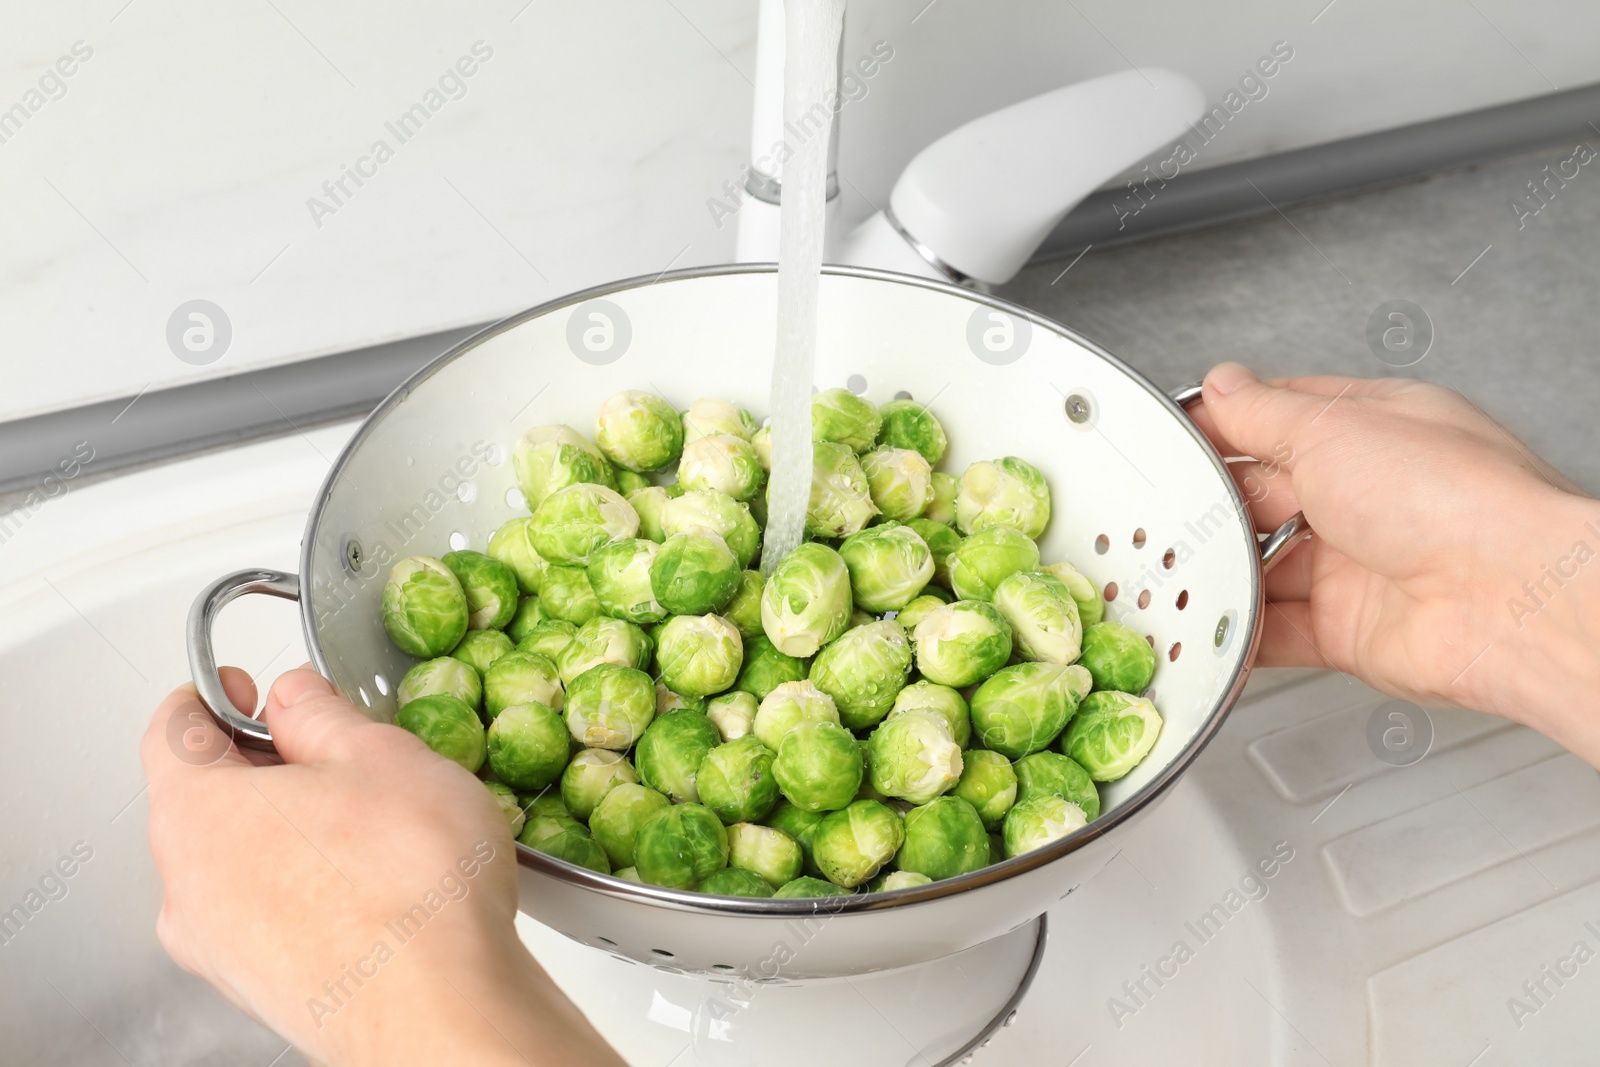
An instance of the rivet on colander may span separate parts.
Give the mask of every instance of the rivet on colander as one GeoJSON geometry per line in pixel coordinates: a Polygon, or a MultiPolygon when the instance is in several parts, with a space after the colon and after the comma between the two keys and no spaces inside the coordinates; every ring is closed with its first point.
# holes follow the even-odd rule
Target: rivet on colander
{"type": "Polygon", "coordinates": [[[346,570],[353,575],[359,575],[364,559],[364,553],[360,542],[353,537],[347,535],[345,539],[342,556],[346,570]]]}
{"type": "Polygon", "coordinates": [[[1086,424],[1092,416],[1092,407],[1088,399],[1081,394],[1076,393],[1066,396],[1064,408],[1068,419],[1075,424],[1086,424]]]}
{"type": "Polygon", "coordinates": [[[1227,637],[1230,625],[1230,620],[1226,615],[1218,621],[1214,634],[1214,645],[1220,649],[1227,637]]]}

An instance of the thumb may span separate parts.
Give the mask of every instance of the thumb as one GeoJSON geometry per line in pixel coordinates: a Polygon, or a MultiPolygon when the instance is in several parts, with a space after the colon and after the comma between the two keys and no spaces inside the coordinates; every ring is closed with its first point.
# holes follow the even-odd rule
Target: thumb
{"type": "MultiPolygon", "coordinates": [[[[1221,435],[1242,453],[1260,459],[1298,454],[1309,446],[1314,422],[1329,407],[1328,398],[1264,383],[1246,368],[1236,363],[1226,362],[1213,368],[1204,381],[1204,408],[1221,435]]],[[[1292,460],[1281,461],[1292,468],[1292,460]]]]}
{"type": "Polygon", "coordinates": [[[286,673],[278,678],[269,692],[262,717],[270,729],[277,752],[287,763],[307,763],[339,758],[347,751],[344,747],[352,732],[371,724],[372,720],[337,692],[327,680],[307,666],[286,673]]]}

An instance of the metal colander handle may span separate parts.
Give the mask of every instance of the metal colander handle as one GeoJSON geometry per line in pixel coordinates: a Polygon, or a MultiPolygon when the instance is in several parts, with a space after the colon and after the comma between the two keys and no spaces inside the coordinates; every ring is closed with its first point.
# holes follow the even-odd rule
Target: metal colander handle
{"type": "Polygon", "coordinates": [[[249,569],[225,575],[204,588],[191,606],[186,628],[187,647],[192,679],[200,699],[221,727],[228,731],[237,745],[270,751],[274,747],[270,731],[265,724],[237,708],[230,700],[221,681],[212,641],[213,624],[223,607],[241,595],[259,593],[299,602],[301,585],[296,575],[269,569],[249,569]]]}

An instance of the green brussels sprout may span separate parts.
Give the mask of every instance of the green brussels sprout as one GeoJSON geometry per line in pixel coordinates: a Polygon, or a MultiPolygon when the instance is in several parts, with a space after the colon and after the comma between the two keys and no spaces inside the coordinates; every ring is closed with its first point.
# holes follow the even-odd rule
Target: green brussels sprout
{"type": "Polygon", "coordinates": [[[773,688],[761,702],[752,725],[752,734],[764,745],[775,752],[779,750],[784,736],[803,722],[825,722],[840,725],[840,717],[833,699],[809,681],[799,680],[782,683],[773,688]]]}
{"type": "Polygon", "coordinates": [[[575,829],[570,828],[545,838],[532,846],[534,850],[571,864],[605,874],[611,874],[611,869],[604,852],[585,829],[580,826],[575,829]]]}
{"type": "Polygon", "coordinates": [[[998,832],[988,833],[990,862],[991,865],[1002,862],[1006,857],[1004,842],[1002,834],[998,832]]]}
{"type": "Polygon", "coordinates": [[[814,466],[805,527],[806,533],[814,537],[841,538],[863,529],[879,512],[871,497],[870,485],[857,457],[847,446],[818,439],[813,445],[814,466]]]}
{"type": "Polygon", "coordinates": [[[868,482],[871,500],[881,515],[892,520],[905,521],[921,515],[932,496],[931,469],[926,460],[914,450],[884,446],[861,455],[860,463],[868,482]]]}
{"type": "Polygon", "coordinates": [[[1150,752],[1159,736],[1162,726],[1162,718],[1149,700],[1113,690],[1101,690],[1084,698],[1070,727],[1061,740],[1060,749],[1088,772],[1095,782],[1108,782],[1120,779],[1140,763],[1150,752]]]}
{"type": "Polygon", "coordinates": [[[672,535],[662,544],[650,566],[651,587],[658,603],[674,615],[700,615],[721,610],[732,598],[739,585],[740,565],[722,538],[709,528],[700,527],[672,535]]]}
{"type": "Polygon", "coordinates": [[[708,708],[707,702],[704,697],[682,694],[672,690],[658,680],[656,684],[656,715],[664,715],[674,711],[687,709],[702,713],[706,712],[708,708]]]}
{"type": "Polygon", "coordinates": [[[599,801],[589,816],[589,829],[615,868],[633,866],[636,837],[641,826],[654,814],[671,806],[670,801],[662,794],[641,784],[620,781],[612,786],[599,801]]]}
{"type": "Polygon", "coordinates": [[[917,625],[930,613],[949,602],[931,594],[925,594],[917,597],[896,613],[894,621],[909,635],[913,633],[917,625]]]}
{"type": "Polygon", "coordinates": [[[934,572],[931,580],[939,586],[950,587],[950,559],[962,543],[962,538],[951,526],[936,522],[925,517],[911,519],[906,525],[917,533],[928,547],[934,561],[934,572]]]}
{"type": "Polygon", "coordinates": [[[550,618],[537,596],[528,596],[522,600],[511,620],[503,630],[513,642],[520,645],[537,626],[550,618]]]}
{"type": "Polygon", "coordinates": [[[726,434],[749,440],[756,429],[755,420],[748,411],[724,400],[712,398],[702,398],[693,402],[682,415],[686,444],[705,437],[720,434],[726,434]]]}
{"type": "Polygon", "coordinates": [[[888,714],[896,696],[905,685],[912,666],[912,649],[904,630],[891,619],[852,628],[821,650],[811,665],[808,678],[820,690],[833,699],[842,725],[851,729],[865,729],[875,725],[888,714]]]}
{"type": "Polygon", "coordinates": [[[543,703],[529,702],[504,708],[490,725],[487,736],[488,763],[498,778],[515,789],[525,791],[541,790],[558,780],[567,764],[571,739],[559,713],[543,703]]]}
{"type": "Polygon", "coordinates": [[[1068,756],[1048,751],[1040,751],[1018,760],[1014,766],[1018,800],[1029,800],[1036,796],[1052,794],[1074,803],[1082,809],[1088,821],[1093,821],[1100,812],[1101,803],[1095,783],[1087,771],[1068,756]]]}
{"type": "Polygon", "coordinates": [[[655,542],[642,538],[630,538],[604,546],[595,551],[587,568],[589,581],[602,611],[615,618],[642,625],[661,621],[668,613],[656,599],[652,589],[650,571],[660,546],[655,542]]]}
{"type": "Polygon", "coordinates": [[[761,532],[748,507],[724,493],[705,489],[684,492],[667,503],[661,514],[662,530],[666,538],[702,527],[719,535],[737,560],[739,569],[749,567],[760,547],[761,532]]]}
{"type": "Polygon", "coordinates": [[[953,738],[959,747],[965,749],[970,741],[971,725],[968,703],[957,690],[948,686],[924,680],[920,680],[904,687],[895,697],[891,711],[896,712],[911,709],[919,709],[937,712],[944,718],[953,738]]]}
{"type": "MultiPolygon", "coordinates": [[[[778,747],[773,772],[784,795],[795,805],[810,811],[825,812],[844,808],[856,797],[864,771],[863,754],[854,737],[843,727],[827,721],[804,721],[785,732],[778,747]]],[[[757,735],[759,740],[761,722],[758,714],[757,735]]]]}
{"type": "Polygon", "coordinates": [[[611,486],[614,480],[610,465],[598,448],[569,426],[551,425],[535,427],[524,434],[513,449],[513,466],[518,486],[530,511],[536,510],[546,497],[573,484],[588,483],[611,486]]]}
{"type": "Polygon", "coordinates": [[[953,527],[956,519],[955,504],[958,493],[959,481],[954,475],[935,471],[931,476],[930,497],[921,517],[929,521],[953,527]]]}
{"type": "Polygon", "coordinates": [[[614,490],[602,485],[581,483],[560,490],[545,498],[534,512],[532,536],[537,552],[553,565],[586,566],[596,550],[610,543],[634,537],[638,529],[638,517],[631,505],[614,490]]]}
{"type": "Polygon", "coordinates": [[[789,553],[770,573],[762,597],[763,631],[781,653],[796,657],[809,657],[842,634],[848,626],[852,602],[848,567],[837,552],[821,544],[812,542],[802,544],[789,553]]]}
{"type": "Polygon", "coordinates": [[[504,563],[483,553],[467,550],[446,553],[441,560],[454,574],[461,586],[469,609],[468,624],[470,629],[503,629],[516,612],[519,602],[519,583],[514,571],[504,563]]]}
{"type": "Polygon", "coordinates": [[[762,486],[766,473],[754,447],[747,439],[727,434],[715,434],[700,438],[685,446],[678,470],[678,481],[686,491],[709,490],[721,492],[741,502],[756,497],[762,486]]]}
{"type": "Polygon", "coordinates": [[[945,718],[937,711],[914,708],[896,713],[875,729],[868,739],[868,765],[873,786],[883,795],[906,800],[914,804],[924,804],[952,788],[960,778],[963,764],[962,752],[952,737],[945,718]]]}
{"type": "Polygon", "coordinates": [[[561,651],[556,662],[562,683],[569,685],[581,674],[604,662],[640,669],[649,666],[652,649],[652,641],[636,624],[604,616],[598,616],[579,627],[573,638],[561,651]]]}
{"type": "Polygon", "coordinates": [[[539,593],[547,562],[537,552],[533,544],[531,515],[510,519],[492,535],[487,547],[487,554],[510,567],[515,576],[521,592],[531,595],[539,593]]]}
{"type": "Polygon", "coordinates": [[[869,625],[880,620],[876,616],[857,609],[852,612],[847,630],[869,625]]]}
{"type": "Polygon", "coordinates": [[[532,652],[513,651],[500,656],[483,676],[484,705],[487,716],[491,721],[508,707],[533,702],[544,704],[559,712],[563,706],[565,698],[557,668],[548,658],[532,652]]]}
{"type": "Polygon", "coordinates": [[[923,874],[914,871],[896,870],[894,871],[881,873],[868,884],[868,892],[886,892],[901,889],[917,887],[929,884],[934,880],[923,874]]]}
{"type": "Polygon", "coordinates": [[[1012,628],[1015,653],[1027,660],[1050,662],[1065,665],[1074,662],[1079,656],[1082,631],[1076,602],[1066,585],[1051,575],[1040,571],[1026,571],[1010,574],[994,588],[993,603],[1012,628]]]}
{"type": "Polygon", "coordinates": [[[560,815],[538,815],[528,814],[523,829],[518,836],[519,842],[530,847],[535,847],[548,838],[569,830],[582,832],[585,828],[570,816],[560,815]]]}
{"type": "Polygon", "coordinates": [[[812,850],[815,863],[829,881],[842,887],[852,889],[867,881],[895,856],[905,839],[905,832],[900,815],[879,801],[866,799],[854,801],[844,808],[827,814],[817,826],[812,839],[812,850]]]}
{"type": "Polygon", "coordinates": [[[1069,563],[1061,562],[1042,566],[1040,570],[1052,575],[1065,584],[1078,607],[1081,626],[1086,627],[1100,623],[1104,617],[1105,603],[1093,581],[1078,571],[1069,563]]]}
{"type": "Polygon", "coordinates": [[[759,461],[764,471],[770,473],[772,465],[772,432],[769,424],[756,431],[750,439],[759,461]]]}
{"type": "Polygon", "coordinates": [[[882,424],[882,419],[877,409],[868,401],[843,388],[832,388],[812,395],[812,440],[820,442],[837,442],[856,452],[866,451],[873,446],[882,424]]]}
{"type": "Polygon", "coordinates": [[[499,781],[485,781],[485,785],[490,795],[499,807],[506,818],[511,835],[515,837],[519,834],[525,822],[525,814],[515,793],[510,787],[499,781]]]}
{"type": "Polygon", "coordinates": [[[1149,686],[1155,672],[1156,662],[1152,646],[1134,630],[1118,622],[1104,621],[1088,627],[1083,631],[1081,654],[1078,661],[1091,674],[1094,690],[1112,690],[1139,695],[1149,686]]]}
{"type": "Polygon", "coordinates": [[[439,694],[454,696],[475,709],[483,699],[482,683],[479,672],[464,662],[448,655],[418,663],[409,669],[403,677],[396,691],[397,704],[400,708],[420,697],[439,694]]]}
{"type": "Polygon", "coordinates": [[[444,655],[456,646],[467,631],[469,611],[466,597],[460,583],[450,568],[435,558],[418,556],[400,560],[392,569],[381,595],[381,618],[389,638],[403,652],[425,659],[444,655]]]}
{"type": "Polygon", "coordinates": [[[786,799],[780,799],[779,803],[768,816],[764,824],[787,835],[800,846],[802,855],[802,869],[807,873],[820,877],[820,871],[816,868],[812,858],[811,845],[815,830],[825,813],[807,811],[795,805],[786,799]]]}
{"type": "Polygon", "coordinates": [[[722,742],[714,724],[702,713],[685,710],[657,717],[640,738],[635,753],[636,767],[644,784],[664,794],[676,803],[700,803],[697,782],[698,771],[707,754],[722,742]]]}
{"type": "Polygon", "coordinates": [[[1031,539],[1040,538],[1048,523],[1051,512],[1051,494],[1043,474],[1035,467],[1016,457],[1006,457],[997,460],[974,463],[961,475],[956,502],[956,525],[961,532],[968,535],[993,526],[1003,526],[1016,529],[1031,539]]]}
{"type": "Polygon", "coordinates": [[[759,704],[763,700],[782,683],[802,681],[806,678],[809,668],[808,660],[783,654],[762,632],[744,639],[743,662],[734,687],[753,696],[759,704]]]}
{"type": "Polygon", "coordinates": [[[736,629],[725,619],[712,613],[700,616],[682,615],[671,617],[657,636],[656,662],[663,683],[676,692],[692,696],[706,696],[730,688],[737,677],[742,661],[742,642],[736,629]]]}
{"type": "Polygon", "coordinates": [[[651,485],[626,494],[625,498],[639,517],[638,537],[657,543],[664,541],[666,536],[662,524],[662,519],[666,508],[672,497],[668,489],[651,485]]]}
{"type": "Polygon", "coordinates": [[[622,784],[638,784],[639,778],[632,764],[619,752],[602,749],[584,749],[571,758],[560,778],[560,792],[564,803],[574,817],[580,820],[589,820],[601,800],[615,787],[622,784]]]}
{"type": "Polygon", "coordinates": [[[639,875],[636,868],[632,866],[613,870],[613,876],[617,879],[643,885],[642,879],[639,875]]]}
{"type": "Polygon", "coordinates": [[[561,619],[547,618],[539,623],[520,640],[516,647],[518,651],[530,652],[542,655],[553,663],[558,659],[561,652],[575,637],[578,629],[573,623],[561,619]]]}
{"type": "Polygon", "coordinates": [[[450,656],[473,667],[481,676],[486,675],[493,663],[506,654],[514,650],[514,646],[508,636],[498,630],[475,630],[467,632],[456,646],[449,651],[450,656]]]}
{"type": "Polygon", "coordinates": [[[746,569],[741,572],[733,596],[720,613],[747,639],[763,634],[761,615],[761,599],[766,580],[758,571],[746,569]]]}
{"type": "Polygon", "coordinates": [[[400,708],[395,718],[396,724],[419,737],[430,749],[476,774],[485,759],[484,729],[475,710],[459,698],[442,694],[417,697],[400,708]]]}
{"type": "Polygon", "coordinates": [[[1002,753],[982,749],[964,752],[962,775],[951,794],[971,804],[979,815],[986,829],[993,831],[999,829],[1006,813],[1017,800],[1019,792],[1019,778],[1010,761],[1002,753]]]}
{"type": "Polygon", "coordinates": [[[655,717],[656,701],[655,686],[649,675],[640,670],[615,664],[599,664],[576,677],[567,688],[566,705],[566,723],[573,738],[585,747],[625,751],[638,740],[655,717]]]}
{"type": "Polygon", "coordinates": [[[851,890],[844,889],[820,878],[803,876],[787,883],[774,892],[773,899],[805,899],[834,896],[851,895],[851,890]]]}
{"type": "Polygon", "coordinates": [[[727,867],[712,873],[697,887],[697,892],[704,894],[728,896],[765,898],[773,896],[774,888],[758,875],[746,870],[732,867],[727,867]]]}
{"type": "Polygon", "coordinates": [[[571,820],[571,815],[557,791],[547,789],[541,791],[536,795],[518,794],[527,818],[544,817],[558,817],[571,820]]]}
{"type": "Polygon", "coordinates": [[[684,446],[684,429],[681,417],[675,408],[661,397],[650,393],[630,390],[614,394],[602,404],[596,422],[595,439],[600,449],[610,461],[626,471],[639,472],[659,470],[677,459],[684,446]]]}
{"type": "Polygon", "coordinates": [[[705,713],[717,728],[724,742],[731,742],[750,735],[759,702],[751,693],[740,691],[734,691],[709,699],[705,713]]]}
{"type": "Polygon", "coordinates": [[[701,802],[728,824],[758,820],[766,815],[778,801],[778,786],[772,772],[775,754],[752,736],[747,736],[715,746],[703,758],[696,779],[696,786],[701,802]]]}
{"type": "Polygon", "coordinates": [[[626,499],[639,490],[652,487],[654,483],[646,475],[623,468],[618,468],[615,472],[618,492],[626,499]]]}
{"type": "Polygon", "coordinates": [[[1013,857],[1035,850],[1069,835],[1087,824],[1086,814],[1078,806],[1053,794],[1047,794],[1016,803],[1005,816],[1002,833],[1006,857],[1013,857]]]}
{"type": "MultiPolygon", "coordinates": [[[[802,870],[803,854],[800,844],[790,835],[775,827],[741,821],[728,827],[730,867],[749,871],[762,878],[772,888],[776,888],[799,876],[802,870]]],[[[822,815],[817,815],[809,825],[813,828],[821,821],[822,815]]],[[[793,810],[809,818],[813,814],[793,810]]]]}
{"type": "Polygon", "coordinates": [[[904,845],[896,861],[901,870],[919,873],[937,881],[980,870],[989,864],[989,844],[985,825],[979,813],[971,803],[957,796],[941,796],[907,812],[904,823],[904,845]]]}
{"type": "Polygon", "coordinates": [[[937,465],[943,457],[948,443],[944,429],[939,422],[929,411],[927,406],[911,399],[898,399],[883,405],[879,410],[882,422],[876,440],[879,444],[916,451],[930,466],[937,465]]]}
{"type": "Polygon", "coordinates": [[[546,571],[541,588],[541,603],[550,617],[579,626],[602,613],[598,599],[590,583],[585,567],[550,565],[546,571]]]}
{"type": "Polygon", "coordinates": [[[1026,662],[1000,669],[972,693],[970,705],[973,728],[982,745],[1015,760],[1047,748],[1060,733],[1078,709],[1082,684],[1080,667],[1040,662],[1026,662]]]}
{"type": "Polygon", "coordinates": [[[848,569],[855,605],[865,612],[884,612],[902,609],[923,590],[935,572],[934,558],[927,544],[912,527],[891,521],[864,529],[846,538],[837,550],[848,569]]]}
{"type": "Polygon", "coordinates": [[[1010,574],[1036,570],[1040,559],[1037,545],[1025,535],[1006,525],[985,528],[963,539],[947,559],[950,587],[960,599],[991,601],[996,587],[1010,574]]]}
{"type": "Polygon", "coordinates": [[[932,609],[913,630],[917,669],[929,680],[958,689],[978,682],[996,671],[1010,659],[1012,638],[1009,625],[993,606],[981,601],[961,600],[932,609]]]}
{"type": "Polygon", "coordinates": [[[635,843],[635,864],[643,881],[648,884],[673,888],[692,888],[726,865],[729,849],[727,834],[721,822],[711,810],[693,802],[674,805],[658,812],[645,821],[638,831],[635,843]]]}

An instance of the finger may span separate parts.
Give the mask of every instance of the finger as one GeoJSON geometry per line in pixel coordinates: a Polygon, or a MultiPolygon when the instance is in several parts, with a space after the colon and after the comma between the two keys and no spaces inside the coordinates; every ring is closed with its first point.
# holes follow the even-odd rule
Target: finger
{"type": "Polygon", "coordinates": [[[158,791],[164,783],[194,772],[221,765],[245,765],[245,760],[227,732],[219,726],[199,697],[192,683],[186,683],[169,694],[155,711],[140,744],[140,761],[152,789],[158,791]]]}
{"type": "Polygon", "coordinates": [[[1386,397],[1413,384],[1408,379],[1371,379],[1340,376],[1302,376],[1296,377],[1263,379],[1263,383],[1276,388],[1281,388],[1330,398],[1344,395],[1374,397],[1386,397]]]}
{"type": "Polygon", "coordinates": [[[341,758],[349,751],[345,747],[353,731],[372,725],[372,721],[336,691],[328,681],[311,669],[303,667],[280,676],[270,689],[262,716],[271,731],[278,754],[288,763],[306,763],[341,758]]]}
{"type": "Polygon", "coordinates": [[[258,697],[257,687],[248,672],[236,667],[226,666],[219,669],[219,676],[229,700],[239,712],[247,716],[254,716],[258,697]]]}
{"type": "Polygon", "coordinates": [[[1243,454],[1263,459],[1279,458],[1287,454],[1284,465],[1292,469],[1295,455],[1311,447],[1318,430],[1314,423],[1338,401],[1262,383],[1243,366],[1225,362],[1214,368],[1205,379],[1204,394],[1206,408],[1222,437],[1236,446],[1243,454]]]}
{"type": "Polygon", "coordinates": [[[1271,533],[1301,508],[1295,493],[1291,476],[1280,460],[1267,463],[1243,461],[1229,464],[1229,470],[1249,508],[1256,531],[1264,533],[1271,533]]]}
{"type": "Polygon", "coordinates": [[[1281,557],[1265,579],[1266,594],[1269,601],[1283,601],[1288,602],[1309,600],[1313,583],[1313,556],[1323,544],[1313,540],[1294,547],[1281,557]]]}
{"type": "Polygon", "coordinates": [[[1333,668],[1333,664],[1319,651],[1311,639],[1310,604],[1304,601],[1269,601],[1263,616],[1263,631],[1255,666],[1266,667],[1333,668]]]}
{"type": "Polygon", "coordinates": [[[1186,408],[1186,412],[1202,433],[1212,444],[1224,459],[1243,455],[1240,449],[1230,441],[1217,425],[1203,398],[1186,408]]]}

